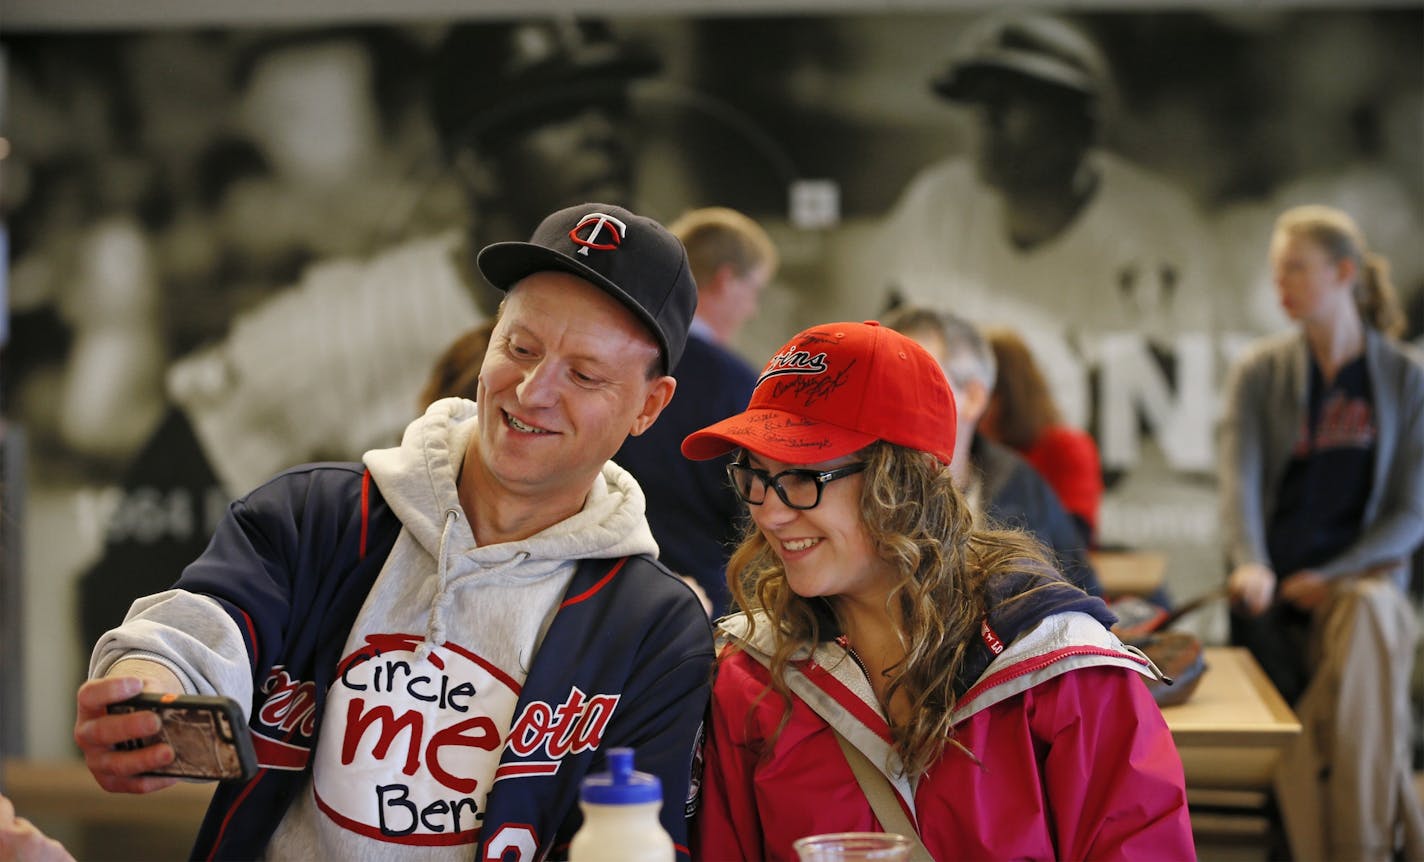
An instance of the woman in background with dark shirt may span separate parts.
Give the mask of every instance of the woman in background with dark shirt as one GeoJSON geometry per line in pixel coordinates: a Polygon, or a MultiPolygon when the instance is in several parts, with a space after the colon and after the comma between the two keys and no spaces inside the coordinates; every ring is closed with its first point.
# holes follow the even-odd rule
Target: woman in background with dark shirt
{"type": "Polygon", "coordinates": [[[1276,792],[1296,798],[1280,807],[1289,821],[1296,812],[1302,828],[1321,829],[1327,858],[1386,859],[1393,854],[1397,822],[1409,824],[1407,858],[1424,858],[1424,823],[1409,775],[1410,681],[1417,629],[1405,592],[1410,554],[1424,539],[1424,366],[1394,339],[1403,321],[1384,260],[1370,253],[1351,217],[1330,207],[1310,206],[1287,210],[1277,221],[1269,252],[1280,303],[1298,327],[1263,340],[1249,349],[1228,377],[1221,449],[1223,533],[1229,562],[1233,641],[1249,647],[1300,717],[1304,731],[1284,761],[1276,792]]]}

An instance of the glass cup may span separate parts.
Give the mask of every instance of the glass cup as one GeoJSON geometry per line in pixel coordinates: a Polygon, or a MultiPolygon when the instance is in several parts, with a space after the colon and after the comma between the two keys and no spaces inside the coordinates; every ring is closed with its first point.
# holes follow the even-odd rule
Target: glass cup
{"type": "Polygon", "coordinates": [[[798,856],[799,862],[905,862],[910,859],[912,845],[908,838],[894,833],[847,832],[807,836],[795,841],[792,845],[798,856]]]}

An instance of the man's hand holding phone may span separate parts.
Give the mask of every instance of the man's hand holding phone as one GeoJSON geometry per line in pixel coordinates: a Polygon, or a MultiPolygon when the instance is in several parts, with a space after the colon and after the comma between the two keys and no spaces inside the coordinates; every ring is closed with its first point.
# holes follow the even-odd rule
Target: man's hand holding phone
{"type": "Polygon", "coordinates": [[[84,683],[79,692],[75,735],[90,770],[101,786],[110,791],[144,793],[170,785],[178,778],[205,780],[244,781],[256,773],[256,763],[242,708],[231,698],[182,694],[180,681],[165,667],[151,662],[130,660],[119,663],[110,671],[119,674],[84,683]]]}
{"type": "Polygon", "coordinates": [[[151,771],[158,775],[199,780],[244,781],[256,773],[255,755],[242,708],[233,700],[226,697],[143,692],[127,700],[109,704],[107,709],[110,714],[126,714],[146,711],[155,713],[162,720],[159,733],[144,738],[128,740],[119,744],[121,749],[138,749],[160,745],[167,745],[174,754],[171,763],[151,771]]]}
{"type": "Polygon", "coordinates": [[[145,679],[134,676],[111,676],[85,682],[78,691],[74,738],[84,756],[86,765],[100,786],[110,792],[147,793],[162,789],[177,782],[177,778],[146,775],[172,764],[175,754],[170,746],[162,744],[124,751],[117,746],[129,740],[149,737],[161,731],[162,722],[158,715],[149,711],[110,715],[108,705],[130,699],[145,689],[145,679]]]}

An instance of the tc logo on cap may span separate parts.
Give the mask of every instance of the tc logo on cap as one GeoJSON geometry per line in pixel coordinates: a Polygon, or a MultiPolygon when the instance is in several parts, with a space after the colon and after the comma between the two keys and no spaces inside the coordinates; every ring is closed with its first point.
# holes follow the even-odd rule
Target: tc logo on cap
{"type": "Polygon", "coordinates": [[[573,242],[580,246],[576,253],[587,257],[590,248],[603,251],[609,251],[617,249],[621,243],[623,235],[627,230],[626,224],[613,216],[598,212],[592,212],[583,217],[568,234],[573,242]],[[601,237],[605,238],[600,242],[601,237]]]}

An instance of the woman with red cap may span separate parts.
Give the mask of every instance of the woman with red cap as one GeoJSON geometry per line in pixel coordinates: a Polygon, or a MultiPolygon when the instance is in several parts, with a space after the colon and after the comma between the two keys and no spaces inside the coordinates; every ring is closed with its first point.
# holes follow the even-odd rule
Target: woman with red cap
{"type": "Polygon", "coordinates": [[[949,473],[955,426],[953,397],[938,363],[913,340],[870,322],[825,324],[799,333],[767,363],[746,411],[688,436],[682,447],[687,458],[704,459],[735,450],[729,480],[750,509],[751,525],[728,565],[728,584],[741,611],[720,621],[723,648],[714,690],[697,834],[699,856],[708,859],[796,859],[792,842],[808,835],[841,832],[910,832],[922,857],[980,859],[1194,858],[1181,762],[1159,710],[1139,676],[1153,676],[1156,668],[1108,631],[1113,619],[1102,602],[1064,581],[1026,533],[977,528],[949,473]]]}

